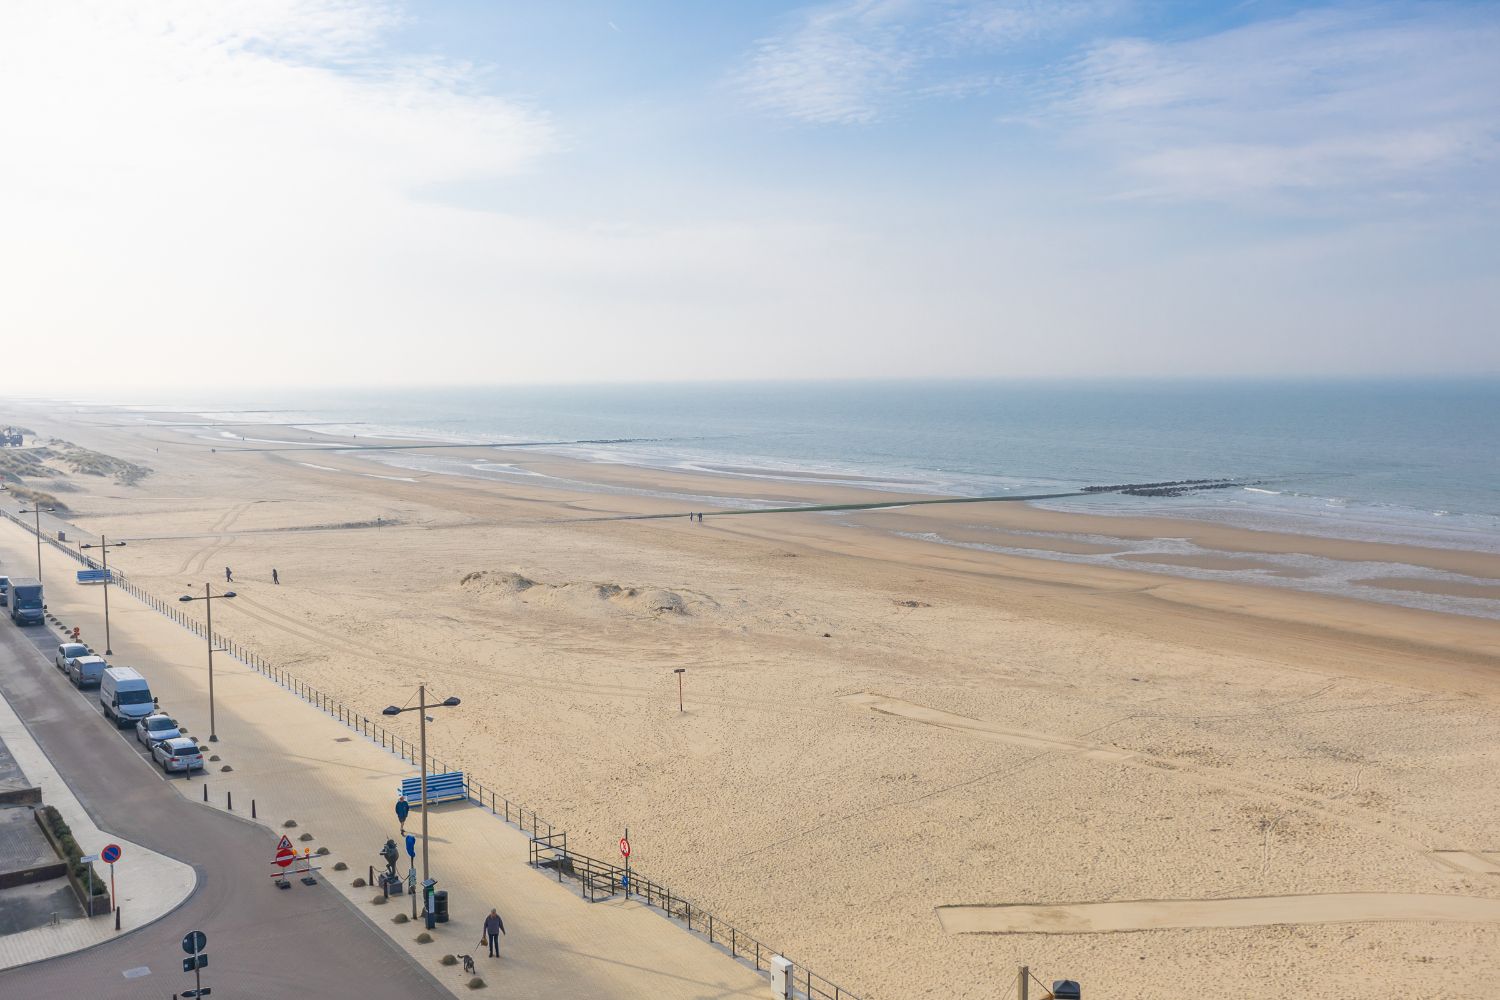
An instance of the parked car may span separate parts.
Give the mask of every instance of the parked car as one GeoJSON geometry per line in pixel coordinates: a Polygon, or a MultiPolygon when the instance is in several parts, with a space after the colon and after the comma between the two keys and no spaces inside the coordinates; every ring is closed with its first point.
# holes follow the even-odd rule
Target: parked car
{"type": "Polygon", "coordinates": [[[68,661],[75,657],[89,655],[90,651],[86,644],[69,642],[61,644],[57,647],[57,654],[55,658],[55,664],[59,670],[66,672],[68,668],[68,661]]]}
{"type": "Polygon", "coordinates": [[[204,761],[200,748],[190,738],[178,737],[155,743],[152,747],[152,756],[165,772],[199,770],[203,769],[204,761]]]}
{"type": "Polygon", "coordinates": [[[135,727],[136,737],[143,745],[150,747],[161,741],[179,738],[182,734],[175,720],[165,714],[153,714],[138,722],[135,727]]]}
{"type": "Polygon", "coordinates": [[[139,720],[156,713],[154,699],[147,682],[138,671],[130,667],[110,667],[104,671],[100,687],[99,701],[104,714],[120,728],[132,725],[139,720]]]}
{"type": "Polygon", "coordinates": [[[79,688],[100,686],[104,672],[110,667],[103,657],[95,655],[74,656],[69,660],[67,673],[74,686],[79,688]]]}
{"type": "Polygon", "coordinates": [[[8,576],[0,576],[0,607],[5,607],[8,603],[8,594],[10,586],[10,581],[8,576]]]}

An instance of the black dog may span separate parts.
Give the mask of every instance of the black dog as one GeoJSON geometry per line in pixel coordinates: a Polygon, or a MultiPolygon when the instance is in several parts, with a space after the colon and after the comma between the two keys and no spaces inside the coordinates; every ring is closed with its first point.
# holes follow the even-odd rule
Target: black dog
{"type": "Polygon", "coordinates": [[[463,955],[458,957],[462,959],[464,973],[471,975],[476,972],[475,962],[471,955],[463,955]]]}

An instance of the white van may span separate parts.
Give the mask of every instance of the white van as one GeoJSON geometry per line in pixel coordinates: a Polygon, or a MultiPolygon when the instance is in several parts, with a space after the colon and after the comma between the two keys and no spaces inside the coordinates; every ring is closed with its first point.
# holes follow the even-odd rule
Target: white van
{"type": "Polygon", "coordinates": [[[104,671],[100,684],[100,703],[105,716],[113,721],[117,727],[132,725],[156,711],[153,696],[146,681],[138,671],[130,667],[110,667],[104,671]]]}

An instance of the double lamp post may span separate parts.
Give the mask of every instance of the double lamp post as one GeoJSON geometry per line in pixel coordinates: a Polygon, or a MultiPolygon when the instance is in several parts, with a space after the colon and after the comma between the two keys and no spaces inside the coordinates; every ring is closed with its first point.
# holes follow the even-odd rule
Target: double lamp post
{"type": "Polygon", "coordinates": [[[209,702],[210,712],[210,742],[217,742],[214,701],[214,677],[213,666],[214,636],[212,628],[212,602],[217,599],[234,598],[236,595],[234,591],[227,591],[217,594],[212,593],[210,584],[204,583],[205,594],[201,596],[184,595],[179,597],[179,602],[203,601],[205,605],[206,625],[205,629],[208,651],[209,702]]]}
{"type": "Polygon", "coordinates": [[[88,543],[80,544],[80,550],[95,549],[101,550],[104,594],[104,620],[106,635],[106,643],[105,656],[113,655],[111,646],[108,590],[111,580],[107,562],[107,553],[110,548],[126,546],[126,542],[108,543],[101,533],[99,543],[88,543]]]}
{"type": "Polygon", "coordinates": [[[419,713],[420,803],[422,810],[422,870],[424,897],[424,908],[427,926],[430,930],[435,924],[435,903],[433,891],[434,883],[430,876],[429,857],[428,816],[429,806],[427,792],[428,760],[426,744],[426,723],[430,720],[426,713],[429,708],[446,707],[456,707],[461,703],[458,697],[448,697],[442,702],[430,705],[426,701],[425,684],[419,686],[417,706],[401,707],[391,705],[382,710],[384,716],[397,716],[405,712],[415,711],[419,713]]]}

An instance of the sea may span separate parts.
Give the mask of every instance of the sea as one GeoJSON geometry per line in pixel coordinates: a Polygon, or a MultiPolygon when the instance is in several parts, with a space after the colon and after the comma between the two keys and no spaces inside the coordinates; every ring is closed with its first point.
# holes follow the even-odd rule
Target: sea
{"type": "MultiPolygon", "coordinates": [[[[765,483],[814,477],[870,489],[945,496],[992,496],[1063,492],[1086,486],[1202,479],[1233,480],[1236,486],[1171,498],[1102,494],[1042,501],[1041,506],[1103,514],[1185,517],[1265,530],[1500,554],[1500,377],[1439,379],[1058,381],[910,380],[483,387],[424,389],[236,390],[206,398],[171,392],[125,401],[145,421],[166,410],[200,414],[203,420],[298,425],[314,432],[459,443],[520,443],[585,461],[704,471],[765,483]]],[[[1500,600],[1374,588],[1354,582],[1375,577],[1419,577],[1435,584],[1497,584],[1398,564],[1356,564],[1285,555],[1258,581],[1409,605],[1500,618],[1500,600]]],[[[393,467],[394,479],[420,472],[497,479],[533,475],[504,461],[480,462],[435,450],[370,454],[393,467]]],[[[1146,554],[1193,555],[1190,542],[1165,538],[1146,554]]],[[[1246,573],[1162,566],[1177,575],[1234,578],[1246,573]]],[[[1120,555],[1058,555],[1072,561],[1118,561],[1120,555]]],[[[211,428],[182,428],[205,438],[240,436],[211,428]]],[[[722,498],[690,498],[706,509],[740,502],[722,498]]]]}

